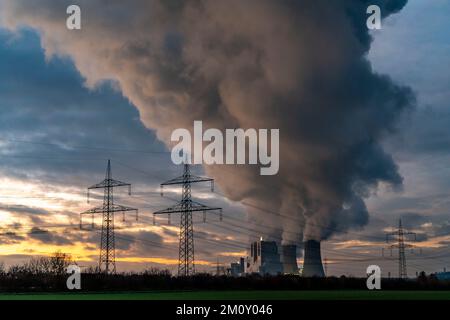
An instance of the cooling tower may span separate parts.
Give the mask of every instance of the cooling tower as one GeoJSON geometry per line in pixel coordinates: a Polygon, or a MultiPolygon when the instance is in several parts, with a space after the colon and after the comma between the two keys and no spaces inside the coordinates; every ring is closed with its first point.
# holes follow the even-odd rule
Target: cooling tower
{"type": "Polygon", "coordinates": [[[309,240],[304,243],[304,260],[303,271],[302,275],[305,277],[325,277],[324,271],[322,263],[321,256],[320,242],[313,240],[309,240]]]}
{"type": "Polygon", "coordinates": [[[281,250],[281,260],[283,267],[283,272],[289,274],[293,274],[298,273],[297,257],[296,250],[297,249],[296,245],[282,245],[281,250]]]}

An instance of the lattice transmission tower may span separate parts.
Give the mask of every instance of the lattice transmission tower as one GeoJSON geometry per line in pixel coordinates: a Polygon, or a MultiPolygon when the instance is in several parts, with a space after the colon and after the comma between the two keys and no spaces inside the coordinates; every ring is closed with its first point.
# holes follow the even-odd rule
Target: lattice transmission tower
{"type": "Polygon", "coordinates": [[[211,182],[211,190],[214,191],[214,180],[210,178],[197,176],[191,174],[189,164],[184,164],[184,171],[182,176],[170,180],[161,184],[161,194],[163,197],[163,190],[164,186],[175,185],[182,185],[182,200],[175,205],[166,209],[154,212],[154,215],[168,214],[170,219],[170,215],[174,213],[180,213],[179,253],[178,276],[189,276],[195,274],[194,241],[193,220],[192,213],[198,211],[203,211],[203,220],[205,221],[207,211],[216,210],[220,210],[220,220],[222,220],[222,209],[217,207],[209,207],[193,200],[192,201],[191,188],[191,183],[207,182],[211,182]]]}
{"type": "Polygon", "coordinates": [[[91,215],[92,221],[92,229],[94,229],[94,215],[99,213],[102,214],[102,224],[100,246],[99,264],[98,266],[100,271],[107,273],[116,273],[115,254],[114,217],[116,212],[123,212],[123,219],[125,222],[125,212],[132,211],[136,211],[136,220],[138,220],[138,210],[133,208],[115,204],[114,203],[113,191],[115,187],[128,187],[128,194],[131,195],[131,184],[112,179],[111,167],[111,163],[109,159],[108,161],[105,180],[88,188],[87,201],[89,204],[90,196],[90,191],[94,189],[104,189],[103,205],[86,211],[80,214],[80,229],[83,228],[82,217],[85,215],[91,215]]]}
{"type": "Polygon", "coordinates": [[[397,247],[399,255],[398,257],[399,271],[399,278],[403,279],[407,278],[407,267],[405,251],[406,248],[413,248],[413,246],[404,242],[407,236],[414,236],[414,240],[416,240],[416,233],[410,232],[405,231],[402,226],[402,222],[400,218],[398,228],[396,231],[386,234],[386,242],[389,243],[392,236],[394,239],[397,243],[389,246],[392,255],[392,249],[397,247]]]}

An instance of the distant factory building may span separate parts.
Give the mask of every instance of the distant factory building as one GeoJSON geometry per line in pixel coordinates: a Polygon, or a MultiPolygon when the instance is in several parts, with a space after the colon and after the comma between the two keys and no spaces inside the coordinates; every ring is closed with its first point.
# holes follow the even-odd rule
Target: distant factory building
{"type": "Polygon", "coordinates": [[[450,272],[443,271],[445,272],[437,272],[435,275],[438,280],[442,281],[446,281],[450,280],[450,272]]]}
{"type": "Polygon", "coordinates": [[[239,262],[235,263],[231,263],[230,269],[229,270],[229,274],[234,277],[242,276],[245,272],[245,259],[241,257],[239,262]]]}
{"type": "Polygon", "coordinates": [[[262,241],[252,242],[250,250],[250,255],[247,259],[247,265],[246,272],[251,274],[252,273],[258,273],[264,275],[275,275],[283,273],[283,266],[281,262],[280,255],[278,251],[278,247],[276,242],[270,241],[264,241],[260,240],[262,241]]]}

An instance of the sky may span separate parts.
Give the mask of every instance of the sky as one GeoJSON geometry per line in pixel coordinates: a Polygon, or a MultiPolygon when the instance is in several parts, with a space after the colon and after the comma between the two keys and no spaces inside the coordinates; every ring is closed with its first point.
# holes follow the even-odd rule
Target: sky
{"type": "MultiPolygon", "coordinates": [[[[116,216],[116,257],[118,271],[139,270],[150,267],[177,269],[178,247],[178,218],[173,216],[170,226],[166,218],[159,217],[153,226],[152,212],[174,204],[180,196],[180,189],[170,187],[163,198],[159,193],[159,184],[181,174],[181,168],[171,164],[169,150],[147,114],[117,78],[91,82],[88,66],[77,64],[78,56],[55,51],[45,34],[32,23],[25,23],[14,30],[0,19],[0,229],[0,260],[8,266],[25,261],[35,255],[49,255],[58,250],[69,253],[83,266],[94,265],[98,262],[99,232],[79,229],[79,213],[102,203],[102,193],[93,194],[90,203],[86,202],[86,188],[104,179],[107,160],[111,159],[114,178],[132,184],[132,195],[128,196],[126,189],[115,191],[115,199],[118,203],[139,209],[139,222],[129,215],[125,221],[116,216]]],[[[450,166],[450,107],[450,3],[445,0],[410,0],[402,10],[383,21],[381,30],[372,31],[373,42],[367,56],[375,73],[388,75],[397,83],[412,88],[417,100],[416,106],[402,116],[393,133],[383,138],[382,145],[392,156],[403,179],[401,187],[397,188],[384,184],[372,191],[365,201],[369,215],[366,223],[332,235],[322,243],[327,275],[364,275],[368,264],[380,264],[384,273],[397,274],[397,251],[386,250],[385,233],[393,230],[401,217],[404,228],[417,233],[414,251],[407,254],[409,276],[419,271],[434,272],[450,267],[450,166]]],[[[217,262],[227,264],[247,255],[249,239],[269,236],[263,221],[249,222],[245,207],[233,198],[224,196],[219,183],[217,192],[211,193],[207,185],[195,186],[193,196],[204,204],[223,207],[224,220],[220,222],[217,214],[211,213],[204,224],[202,215],[195,215],[195,250],[198,270],[214,271],[217,262]]],[[[198,166],[193,169],[196,174],[204,174],[204,168],[198,166]]],[[[101,217],[97,216],[94,224],[101,226],[101,217]]]]}

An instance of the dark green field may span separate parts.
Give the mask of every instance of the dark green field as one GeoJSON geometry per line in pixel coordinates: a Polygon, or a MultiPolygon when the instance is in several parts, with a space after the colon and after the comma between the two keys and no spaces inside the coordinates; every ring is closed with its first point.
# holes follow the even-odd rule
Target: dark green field
{"type": "Polygon", "coordinates": [[[350,290],[348,291],[170,291],[148,292],[99,293],[75,293],[47,294],[43,293],[39,294],[0,294],[0,300],[450,300],[450,291],[360,291],[350,290]]]}

